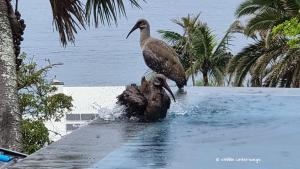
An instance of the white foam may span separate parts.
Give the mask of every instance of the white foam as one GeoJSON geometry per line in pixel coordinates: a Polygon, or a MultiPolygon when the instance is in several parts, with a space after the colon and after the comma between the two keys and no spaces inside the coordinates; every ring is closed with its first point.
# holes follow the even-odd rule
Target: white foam
{"type": "Polygon", "coordinates": [[[98,118],[103,119],[109,121],[113,121],[121,117],[122,117],[123,114],[124,116],[125,110],[124,112],[125,107],[123,106],[115,105],[112,109],[104,107],[103,107],[100,105],[95,103],[94,105],[93,103],[93,107],[98,113],[98,118]]]}

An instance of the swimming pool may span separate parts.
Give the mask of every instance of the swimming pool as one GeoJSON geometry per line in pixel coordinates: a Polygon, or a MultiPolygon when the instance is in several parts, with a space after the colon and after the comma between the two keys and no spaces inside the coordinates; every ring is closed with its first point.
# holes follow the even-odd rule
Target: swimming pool
{"type": "Polygon", "coordinates": [[[243,91],[243,89],[228,90],[212,88],[202,92],[195,90],[189,90],[188,94],[180,96],[177,103],[173,105],[166,120],[152,125],[142,131],[135,137],[131,139],[120,148],[107,156],[91,168],[120,168],[124,169],[141,168],[141,169],[160,168],[180,169],[185,168],[206,169],[219,168],[250,168],[270,168],[275,169],[290,168],[294,168],[300,165],[298,158],[300,155],[300,96],[294,92],[286,90],[281,92],[264,89],[255,89],[247,91],[243,91]]]}
{"type": "Polygon", "coordinates": [[[34,164],[40,168],[52,166],[59,168],[72,168],[131,169],[135,168],[144,169],[160,168],[171,169],[180,169],[184,168],[193,169],[242,169],[253,169],[257,168],[274,169],[294,169],[300,166],[298,158],[300,154],[300,89],[294,89],[235,88],[195,88],[191,87],[186,89],[187,93],[177,93],[177,102],[172,104],[166,119],[160,122],[143,124],[122,121],[106,122],[97,121],[73,133],[25,160],[16,167],[22,168],[34,164]],[[36,161],[48,160],[47,164],[36,161]]]}

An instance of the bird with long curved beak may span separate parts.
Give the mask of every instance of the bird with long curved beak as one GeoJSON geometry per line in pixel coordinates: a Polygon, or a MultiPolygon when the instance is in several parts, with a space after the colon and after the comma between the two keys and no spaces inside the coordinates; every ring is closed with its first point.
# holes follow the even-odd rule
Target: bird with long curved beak
{"type": "Polygon", "coordinates": [[[148,67],[157,73],[165,75],[168,78],[176,82],[177,88],[183,88],[187,84],[187,80],[184,69],[182,65],[176,52],[162,40],[156,39],[150,36],[150,25],[148,21],[144,19],[139,19],[127,35],[126,40],[130,35],[130,34],[136,30],[136,29],[140,29],[140,44],[145,62],[148,67]]]}
{"type": "Polygon", "coordinates": [[[153,82],[154,86],[156,86],[158,88],[163,88],[167,90],[170,94],[172,97],[175,103],[176,101],[175,97],[168,84],[166,81],[166,77],[165,76],[161,74],[156,74],[158,75],[155,75],[153,82]]]}
{"type": "Polygon", "coordinates": [[[141,27],[140,26],[139,24],[135,24],[133,28],[132,26],[132,28],[128,34],[127,33],[126,39],[128,39],[128,38],[132,32],[133,32],[137,29],[141,27]]]}
{"type": "Polygon", "coordinates": [[[126,107],[125,111],[127,117],[138,117],[141,121],[152,122],[166,117],[167,110],[170,108],[171,100],[166,92],[167,90],[175,101],[174,95],[170,88],[166,82],[165,76],[157,73],[153,79],[148,81],[143,77],[141,82],[141,86],[133,85],[127,86],[125,90],[122,94],[117,97],[118,101],[117,103],[126,107]]]}

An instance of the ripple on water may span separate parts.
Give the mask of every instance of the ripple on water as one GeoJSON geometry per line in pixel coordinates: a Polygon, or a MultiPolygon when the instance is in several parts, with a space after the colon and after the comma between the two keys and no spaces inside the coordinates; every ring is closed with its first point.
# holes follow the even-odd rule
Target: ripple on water
{"type": "MultiPolygon", "coordinates": [[[[190,125],[206,126],[223,127],[237,127],[242,126],[261,125],[265,125],[283,116],[285,112],[286,108],[285,103],[282,103],[282,99],[280,99],[273,97],[271,101],[263,96],[242,96],[224,95],[222,96],[213,96],[199,97],[191,101],[189,97],[185,98],[188,100],[180,100],[180,102],[173,103],[169,112],[168,117],[173,120],[182,122],[187,123],[190,125]]],[[[296,110],[290,110],[293,112],[296,110]]]]}

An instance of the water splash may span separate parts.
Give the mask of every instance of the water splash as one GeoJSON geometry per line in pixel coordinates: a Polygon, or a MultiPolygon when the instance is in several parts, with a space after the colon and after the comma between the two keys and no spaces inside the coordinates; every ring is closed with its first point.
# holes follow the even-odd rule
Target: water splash
{"type": "Polygon", "coordinates": [[[98,114],[98,118],[109,121],[113,121],[117,119],[119,119],[124,116],[125,112],[125,108],[124,106],[116,105],[111,109],[106,107],[102,107],[102,106],[96,103],[95,104],[94,102],[93,107],[97,112],[98,114]]]}

